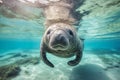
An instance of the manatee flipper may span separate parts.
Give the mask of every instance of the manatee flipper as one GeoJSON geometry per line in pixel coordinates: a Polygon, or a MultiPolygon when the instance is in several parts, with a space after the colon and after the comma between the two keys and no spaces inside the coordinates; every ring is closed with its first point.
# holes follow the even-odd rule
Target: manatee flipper
{"type": "Polygon", "coordinates": [[[77,63],[78,65],[81,60],[82,56],[82,51],[78,51],[76,54],[76,58],[75,59],[68,62],[68,65],[73,66],[77,65],[77,63]]]}
{"type": "Polygon", "coordinates": [[[46,55],[46,52],[44,48],[44,45],[41,45],[40,56],[43,62],[49,66],[53,68],[55,66],[47,59],[46,55]]]}

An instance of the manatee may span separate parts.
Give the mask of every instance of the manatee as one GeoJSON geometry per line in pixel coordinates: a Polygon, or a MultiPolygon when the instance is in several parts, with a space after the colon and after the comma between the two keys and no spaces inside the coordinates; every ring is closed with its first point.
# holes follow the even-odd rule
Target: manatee
{"type": "Polygon", "coordinates": [[[74,0],[50,0],[49,3],[45,4],[42,4],[43,12],[46,19],[45,22],[45,31],[41,41],[40,56],[44,63],[51,67],[54,67],[54,65],[48,60],[46,55],[47,53],[47,52],[56,56],[64,58],[68,58],[74,56],[76,56],[74,60],[70,60],[68,63],[68,65],[73,66],[77,65],[81,61],[83,49],[83,40],[82,40],[78,37],[76,28],[73,26],[77,23],[77,19],[74,16],[74,0]]]}
{"type": "Polygon", "coordinates": [[[43,36],[41,43],[41,49],[40,54],[41,58],[45,64],[46,63],[48,66],[53,67],[55,66],[48,60],[46,56],[46,52],[48,52],[56,56],[66,58],[71,57],[75,55],[76,57],[75,59],[68,62],[68,65],[73,66],[77,65],[80,61],[82,57],[83,46],[83,42],[77,35],[75,28],[68,24],[62,23],[56,23],[52,25],[47,28],[43,36]]]}

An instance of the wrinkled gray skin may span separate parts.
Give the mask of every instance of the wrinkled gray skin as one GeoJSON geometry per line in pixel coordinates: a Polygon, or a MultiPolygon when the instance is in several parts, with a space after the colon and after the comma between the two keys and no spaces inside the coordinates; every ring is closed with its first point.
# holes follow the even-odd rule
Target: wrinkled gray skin
{"type": "Polygon", "coordinates": [[[75,28],[74,29],[74,25],[76,25],[79,20],[80,19],[76,19],[79,17],[76,11],[75,11],[77,4],[76,2],[82,0],[53,0],[49,0],[48,3],[44,4],[43,3],[39,3],[40,7],[42,7],[44,12],[44,15],[46,19],[44,24],[46,29],[41,42],[41,48],[40,52],[41,58],[45,64],[46,63],[48,66],[53,67],[55,66],[47,59],[46,53],[48,52],[56,56],[65,58],[74,56],[74,55],[76,56],[75,59],[68,62],[68,65],[73,66],[77,65],[80,61],[82,56],[83,45],[82,40],[78,37],[76,32],[77,32],[75,28]],[[75,16],[76,15],[78,16],[75,16]]]}
{"type": "Polygon", "coordinates": [[[43,38],[41,42],[41,50],[40,54],[41,58],[45,64],[46,63],[48,66],[53,67],[55,66],[47,59],[46,53],[48,52],[56,56],[66,58],[71,57],[75,55],[76,56],[75,59],[68,62],[68,65],[73,66],[77,65],[80,61],[82,57],[83,45],[83,43],[81,39],[77,36],[75,28],[70,25],[63,23],[58,23],[54,24],[48,27],[45,32],[43,36],[43,38]]]}

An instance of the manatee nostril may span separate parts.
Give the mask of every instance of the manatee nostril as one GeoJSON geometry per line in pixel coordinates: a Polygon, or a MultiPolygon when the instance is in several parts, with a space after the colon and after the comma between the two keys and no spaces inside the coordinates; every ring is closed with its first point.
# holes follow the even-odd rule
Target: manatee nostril
{"type": "Polygon", "coordinates": [[[62,41],[63,42],[65,38],[63,37],[65,36],[59,36],[58,40],[59,38],[59,41],[62,41]]]}
{"type": "Polygon", "coordinates": [[[63,35],[59,34],[56,38],[57,43],[61,43],[66,42],[65,39],[65,37],[63,35]]]}
{"type": "Polygon", "coordinates": [[[56,43],[54,44],[59,45],[66,46],[67,44],[67,42],[64,36],[62,35],[58,35],[55,40],[56,43]]]}
{"type": "Polygon", "coordinates": [[[72,36],[73,36],[73,32],[70,30],[68,30],[69,34],[72,36]]]}

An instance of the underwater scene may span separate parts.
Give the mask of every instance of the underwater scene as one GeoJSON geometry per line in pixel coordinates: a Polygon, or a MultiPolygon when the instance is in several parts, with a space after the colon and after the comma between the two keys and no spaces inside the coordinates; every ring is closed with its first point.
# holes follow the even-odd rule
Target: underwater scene
{"type": "MultiPolygon", "coordinates": [[[[120,0],[0,0],[0,80],[120,80],[120,0]],[[50,2],[54,2],[50,4],[51,7],[55,2],[56,4],[60,1],[64,1],[63,2],[67,3],[67,1],[74,1],[74,3],[78,3],[77,8],[73,10],[77,12],[81,15],[79,16],[75,15],[79,18],[78,25],[74,25],[74,27],[78,30],[76,31],[78,36],[83,39],[84,47],[82,56],[81,60],[78,65],[72,66],[68,65],[67,62],[75,58],[75,56],[67,58],[62,58],[54,55],[47,52],[47,58],[54,64],[54,68],[52,68],[45,64],[40,55],[41,50],[40,48],[42,43],[41,42],[43,36],[45,31],[45,24],[44,26],[46,19],[45,14],[42,12],[47,9],[46,8],[44,9],[40,7],[39,8],[40,3],[46,4],[50,2]]],[[[48,15],[51,13],[47,13],[48,15]]]]}

